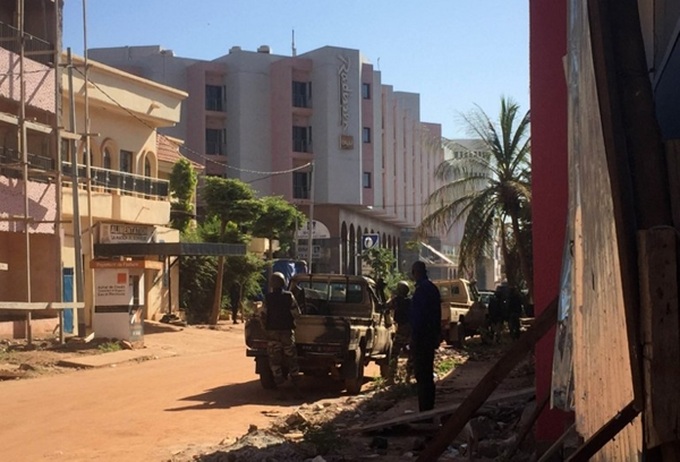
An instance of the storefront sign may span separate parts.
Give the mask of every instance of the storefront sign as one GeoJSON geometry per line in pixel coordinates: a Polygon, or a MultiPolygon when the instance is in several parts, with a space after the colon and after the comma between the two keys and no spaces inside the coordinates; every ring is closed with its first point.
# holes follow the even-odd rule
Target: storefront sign
{"type": "Polygon", "coordinates": [[[125,269],[99,269],[96,274],[95,279],[95,304],[99,306],[131,305],[132,297],[129,281],[129,272],[125,269]]]}
{"type": "Polygon", "coordinates": [[[154,226],[124,224],[100,223],[100,234],[99,238],[100,243],[149,243],[154,241],[154,234],[155,230],[154,226]]]}
{"type": "Polygon", "coordinates": [[[354,149],[354,147],[353,136],[349,135],[344,135],[343,133],[340,138],[340,146],[342,150],[350,150],[354,149]]]}
{"type": "MultiPolygon", "coordinates": [[[[316,219],[311,222],[312,232],[312,239],[327,239],[331,237],[330,232],[326,225],[316,219]]],[[[299,239],[309,239],[309,233],[310,223],[308,222],[306,226],[298,230],[296,237],[299,239]]]]}

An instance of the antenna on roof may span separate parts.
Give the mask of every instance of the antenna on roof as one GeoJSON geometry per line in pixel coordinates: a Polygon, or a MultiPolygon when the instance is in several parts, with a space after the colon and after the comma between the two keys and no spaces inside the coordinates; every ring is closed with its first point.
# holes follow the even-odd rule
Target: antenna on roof
{"type": "Polygon", "coordinates": [[[292,56],[295,57],[296,55],[295,38],[295,33],[293,28],[292,31],[292,56]]]}
{"type": "Polygon", "coordinates": [[[380,71],[380,57],[378,57],[377,60],[377,70],[380,71]]]}

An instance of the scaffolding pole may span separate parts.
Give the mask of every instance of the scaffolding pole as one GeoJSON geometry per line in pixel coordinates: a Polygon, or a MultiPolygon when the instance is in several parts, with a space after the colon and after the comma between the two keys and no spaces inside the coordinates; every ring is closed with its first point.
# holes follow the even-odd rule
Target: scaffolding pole
{"type": "MultiPolygon", "coordinates": [[[[76,141],[72,140],[69,144],[71,165],[72,181],[73,209],[73,231],[75,262],[75,269],[76,289],[74,292],[74,302],[79,302],[83,301],[83,282],[84,284],[83,270],[79,200],[78,175],[77,150],[76,141]]],[[[70,46],[67,50],[70,114],[70,129],[72,133],[76,133],[75,101],[73,81],[73,63],[71,50],[70,46]]],[[[83,337],[86,335],[85,308],[78,308],[78,336],[83,337]]]]}

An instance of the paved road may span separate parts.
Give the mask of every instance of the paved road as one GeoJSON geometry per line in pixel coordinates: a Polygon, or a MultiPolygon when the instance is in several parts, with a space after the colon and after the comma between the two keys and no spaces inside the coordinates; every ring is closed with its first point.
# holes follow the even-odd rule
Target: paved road
{"type": "Polygon", "coordinates": [[[153,344],[157,348],[176,349],[180,356],[136,363],[10,382],[0,382],[0,460],[7,462],[22,461],[162,461],[191,444],[215,444],[226,438],[233,438],[243,435],[251,424],[265,426],[272,420],[262,411],[279,411],[284,413],[300,403],[276,401],[275,395],[262,389],[254,372],[253,359],[245,357],[241,325],[228,332],[188,329],[184,331],[147,335],[147,345],[153,344]]]}

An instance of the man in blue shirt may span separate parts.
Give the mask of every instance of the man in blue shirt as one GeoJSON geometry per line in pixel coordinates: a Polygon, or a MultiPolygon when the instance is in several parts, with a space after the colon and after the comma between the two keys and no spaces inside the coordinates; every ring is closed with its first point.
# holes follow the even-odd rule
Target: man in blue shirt
{"type": "Polygon", "coordinates": [[[441,298],[438,288],[428,279],[426,265],[421,261],[415,261],[411,267],[412,277],[415,282],[415,291],[412,298],[410,313],[411,335],[411,345],[414,373],[416,380],[420,413],[434,408],[435,398],[434,369],[434,354],[441,341],[441,298]]]}

